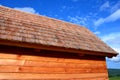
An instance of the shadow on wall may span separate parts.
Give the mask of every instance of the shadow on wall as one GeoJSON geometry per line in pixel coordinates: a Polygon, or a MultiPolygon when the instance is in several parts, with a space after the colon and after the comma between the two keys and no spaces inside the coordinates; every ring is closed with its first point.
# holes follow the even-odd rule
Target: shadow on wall
{"type": "Polygon", "coordinates": [[[101,60],[102,58],[102,61],[104,57],[99,56],[87,55],[88,54],[80,56],[78,53],[71,53],[65,52],[55,51],[45,50],[41,50],[30,48],[17,47],[13,46],[0,45],[0,53],[13,54],[18,54],[18,58],[19,57],[22,55],[26,55],[39,56],[47,57],[60,58],[75,59],[80,59],[85,60],[83,59],[87,60],[85,59],[89,60],[93,60],[91,59],[97,60],[101,60]],[[97,58],[98,56],[99,58],[100,59],[97,58]]]}

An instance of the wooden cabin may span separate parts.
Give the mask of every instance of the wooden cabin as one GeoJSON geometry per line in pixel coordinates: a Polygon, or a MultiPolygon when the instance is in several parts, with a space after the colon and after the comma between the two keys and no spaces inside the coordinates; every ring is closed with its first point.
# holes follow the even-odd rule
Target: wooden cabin
{"type": "Polygon", "coordinates": [[[42,16],[23,12],[9,8],[2,6],[0,6],[0,79],[4,80],[18,80],[50,80],[108,80],[108,73],[106,65],[105,57],[112,57],[117,55],[117,53],[97,37],[94,34],[84,27],[74,24],[42,16]]]}

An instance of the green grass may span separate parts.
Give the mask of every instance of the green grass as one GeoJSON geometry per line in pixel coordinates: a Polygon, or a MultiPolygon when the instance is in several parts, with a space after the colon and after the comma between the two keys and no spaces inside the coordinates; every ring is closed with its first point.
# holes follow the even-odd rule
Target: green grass
{"type": "Polygon", "coordinates": [[[109,80],[120,80],[120,69],[108,69],[109,76],[109,80]]]}
{"type": "Polygon", "coordinates": [[[109,80],[120,80],[120,77],[110,77],[109,80]]]}
{"type": "Polygon", "coordinates": [[[108,71],[109,77],[113,77],[120,76],[120,69],[108,69],[108,71]]]}

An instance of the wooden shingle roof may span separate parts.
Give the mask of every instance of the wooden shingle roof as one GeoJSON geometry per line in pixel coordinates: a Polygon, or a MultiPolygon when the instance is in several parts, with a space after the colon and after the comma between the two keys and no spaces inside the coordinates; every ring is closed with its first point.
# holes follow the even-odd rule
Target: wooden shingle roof
{"type": "MultiPolygon", "coordinates": [[[[0,7],[0,39],[2,42],[0,42],[2,44],[8,44],[9,42],[10,41],[14,43],[14,42],[18,42],[18,44],[16,43],[18,45],[23,45],[22,43],[28,43],[33,44],[39,46],[41,45],[47,47],[54,47],[71,50],[79,52],[82,51],[88,51],[84,53],[88,53],[99,52],[94,54],[109,56],[107,55],[112,55],[112,56],[117,54],[115,51],[108,46],[102,41],[94,35],[94,34],[84,27],[66,22],[50,18],[38,15],[27,13],[19,11],[1,6],[0,7]],[[6,42],[3,41],[8,41],[6,42]]],[[[14,45],[14,44],[10,44],[10,45],[14,45]]],[[[26,45],[22,46],[24,47],[26,45]]]]}

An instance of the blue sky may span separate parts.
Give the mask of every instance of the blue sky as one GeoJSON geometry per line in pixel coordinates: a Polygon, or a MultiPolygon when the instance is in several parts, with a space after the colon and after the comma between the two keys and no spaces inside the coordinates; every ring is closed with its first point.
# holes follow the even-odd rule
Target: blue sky
{"type": "MultiPolygon", "coordinates": [[[[34,14],[38,14],[54,18],[81,25],[86,27],[90,30],[100,38],[106,43],[119,53],[120,53],[120,0],[0,0],[0,5],[9,7],[27,12],[34,13],[34,14]]],[[[106,58],[107,62],[107,67],[110,68],[119,68],[120,70],[120,55],[116,56],[118,57],[108,58],[106,58]]]]}

